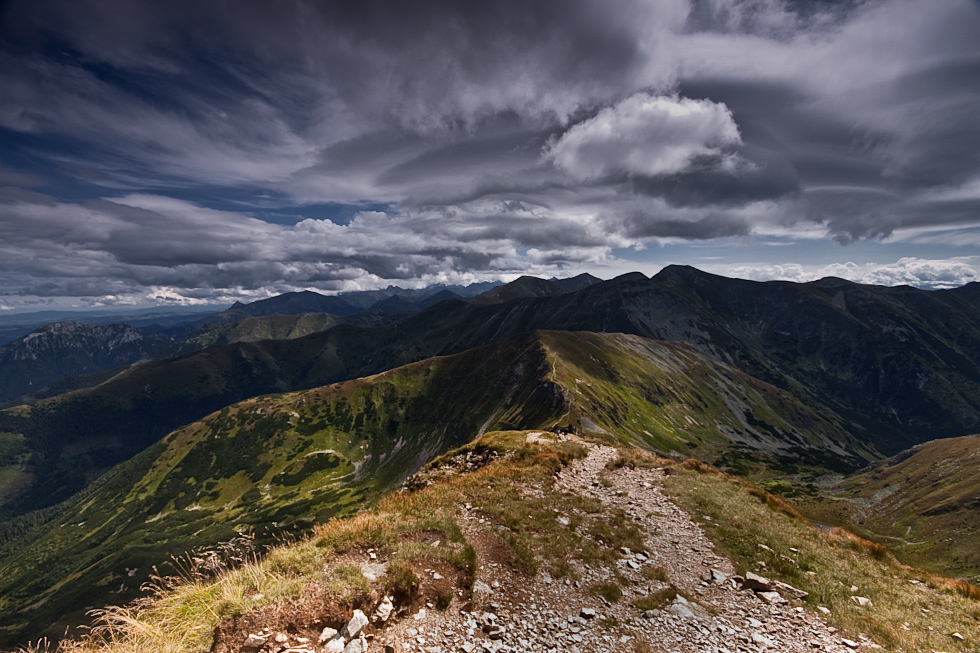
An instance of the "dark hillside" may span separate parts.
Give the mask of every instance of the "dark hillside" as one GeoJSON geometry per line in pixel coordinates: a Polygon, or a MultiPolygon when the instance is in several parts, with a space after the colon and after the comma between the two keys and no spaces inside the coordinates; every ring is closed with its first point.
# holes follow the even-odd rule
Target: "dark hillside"
{"type": "MultiPolygon", "coordinates": [[[[921,433],[950,437],[980,431],[980,307],[972,299],[974,288],[940,291],[864,286],[832,278],[807,284],[734,280],[672,265],[650,280],[637,272],[553,297],[523,298],[492,305],[476,305],[457,300],[443,302],[394,324],[371,329],[342,325],[297,340],[248,343],[209,348],[191,356],[143,364],[98,387],[38,403],[27,418],[7,417],[38,452],[32,464],[40,482],[49,481],[71,493],[86,482],[61,452],[70,451],[98,471],[129,457],[172,429],[240,399],[259,394],[308,388],[372,374],[433,356],[455,353],[537,329],[629,333],[656,339],[682,341],[761,380],[788,391],[805,404],[842,417],[853,435],[883,456],[920,442],[921,433]]],[[[25,496],[17,510],[40,507],[63,491],[45,484],[44,491],[25,496]]]]}

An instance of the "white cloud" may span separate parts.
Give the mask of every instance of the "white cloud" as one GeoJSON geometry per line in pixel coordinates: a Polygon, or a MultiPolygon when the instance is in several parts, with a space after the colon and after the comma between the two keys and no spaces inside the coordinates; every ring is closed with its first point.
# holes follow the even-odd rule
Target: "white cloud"
{"type": "Polygon", "coordinates": [[[779,280],[806,282],[828,277],[837,277],[863,284],[893,286],[906,284],[922,288],[937,289],[957,287],[971,282],[980,281],[980,256],[965,256],[946,259],[923,259],[915,257],[904,257],[893,263],[867,263],[859,264],[851,262],[822,265],[805,265],[796,263],[741,265],[727,268],[725,273],[735,277],[760,281],[779,280]]]}
{"type": "Polygon", "coordinates": [[[697,157],[721,157],[724,148],[741,144],[739,132],[731,113],[725,105],[709,101],[638,93],[613,106],[602,110],[594,117],[575,125],[548,149],[547,156],[560,168],[579,179],[592,179],[623,172],[645,176],[667,175],[685,171],[697,157]]]}

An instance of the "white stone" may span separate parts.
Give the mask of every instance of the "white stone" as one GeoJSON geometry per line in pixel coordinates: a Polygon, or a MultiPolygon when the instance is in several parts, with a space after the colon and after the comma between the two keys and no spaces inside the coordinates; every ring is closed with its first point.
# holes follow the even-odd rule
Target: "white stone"
{"type": "Polygon", "coordinates": [[[393,604],[391,598],[386,596],[379,606],[377,608],[375,614],[376,619],[382,622],[386,622],[390,616],[393,610],[393,604]]]}
{"type": "Polygon", "coordinates": [[[351,619],[345,627],[342,632],[345,639],[355,639],[361,631],[368,623],[368,618],[360,609],[355,610],[351,619]]]}
{"type": "Polygon", "coordinates": [[[352,639],[343,650],[343,653],[365,653],[367,650],[367,644],[365,640],[361,638],[352,639]]]}
{"type": "Polygon", "coordinates": [[[243,650],[258,650],[268,641],[269,637],[255,634],[249,634],[242,646],[243,650]]]}
{"type": "Polygon", "coordinates": [[[338,633],[336,629],[329,627],[323,628],[323,630],[318,639],[318,644],[321,645],[325,644],[328,641],[336,637],[338,633]]]}

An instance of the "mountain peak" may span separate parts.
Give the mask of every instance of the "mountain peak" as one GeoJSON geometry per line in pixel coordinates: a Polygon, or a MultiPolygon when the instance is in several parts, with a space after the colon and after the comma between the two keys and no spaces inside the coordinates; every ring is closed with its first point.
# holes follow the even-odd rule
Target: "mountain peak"
{"type": "Polygon", "coordinates": [[[480,305],[498,304],[521,299],[540,297],[554,297],[583,289],[602,281],[590,275],[581,275],[568,279],[554,279],[548,280],[525,275],[509,283],[495,288],[475,298],[472,303],[480,305]]]}

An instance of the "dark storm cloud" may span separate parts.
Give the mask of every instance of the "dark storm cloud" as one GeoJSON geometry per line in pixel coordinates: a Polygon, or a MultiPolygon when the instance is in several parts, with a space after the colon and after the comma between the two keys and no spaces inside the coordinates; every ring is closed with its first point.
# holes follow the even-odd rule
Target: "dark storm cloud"
{"type": "Polygon", "coordinates": [[[608,262],[613,250],[666,240],[674,242],[753,236],[832,238],[844,243],[871,238],[934,238],[968,229],[980,213],[980,118],[980,19],[975,5],[955,0],[878,0],[874,2],[783,2],[779,0],[624,0],[613,5],[595,0],[510,0],[492,3],[294,0],[289,2],[232,1],[15,0],[0,7],[0,186],[0,293],[136,296],[149,287],[160,297],[208,298],[266,288],[373,286],[391,280],[452,281],[608,262]]]}

